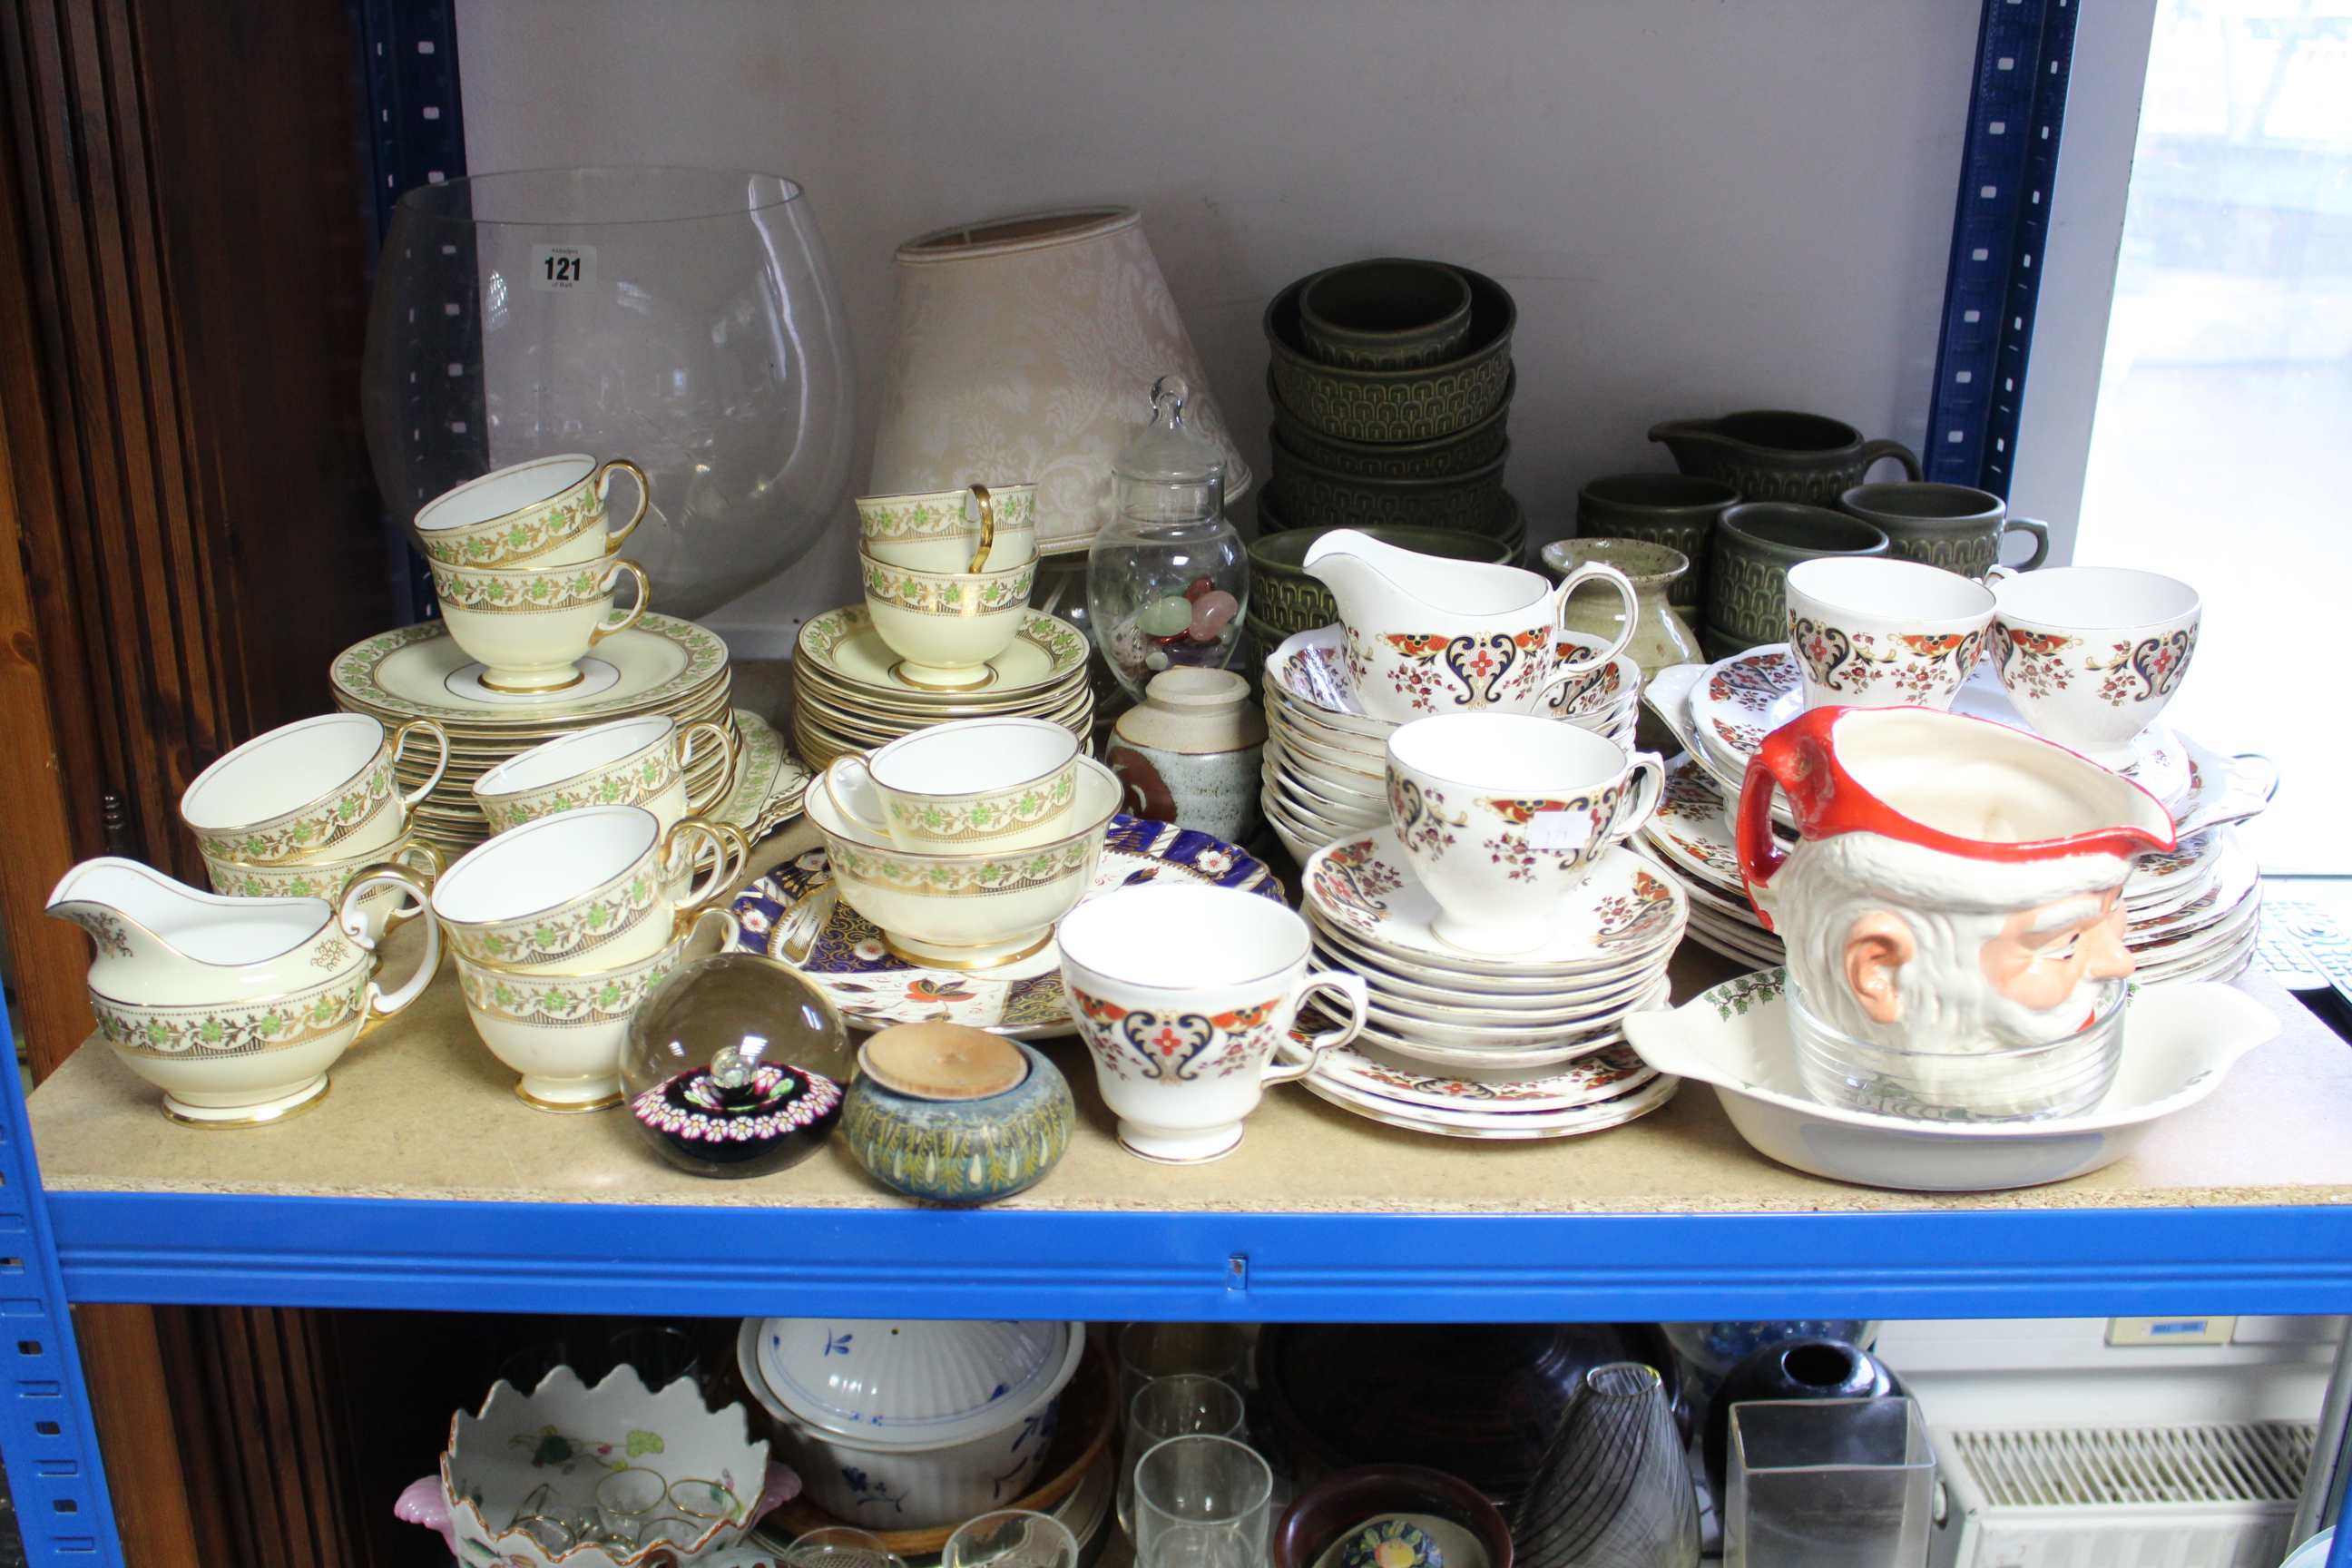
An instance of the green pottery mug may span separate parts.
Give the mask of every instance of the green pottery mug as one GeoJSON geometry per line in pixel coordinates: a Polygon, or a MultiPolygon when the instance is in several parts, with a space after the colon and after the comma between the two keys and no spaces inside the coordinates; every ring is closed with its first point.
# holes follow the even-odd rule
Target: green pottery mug
{"type": "Polygon", "coordinates": [[[1786,583],[1789,569],[1803,561],[1835,555],[1885,555],[1891,547],[1884,531],[1857,518],[1820,507],[1789,502],[1745,502],[1726,510],[1715,531],[1713,564],[1706,604],[1707,640],[1711,648],[1729,644],[1732,651],[1787,641],[1786,583]]]}
{"type": "Polygon", "coordinates": [[[1861,485],[1842,493],[1839,509],[1874,525],[1889,536],[1891,554],[1924,563],[1981,581],[1998,562],[2005,534],[2018,531],[2033,539],[2032,552],[2013,569],[2031,572],[2043,564],[2049,551],[2049,529],[2040,521],[2009,517],[2003,499],[1989,491],[1948,483],[1904,481],[1861,485]]]}

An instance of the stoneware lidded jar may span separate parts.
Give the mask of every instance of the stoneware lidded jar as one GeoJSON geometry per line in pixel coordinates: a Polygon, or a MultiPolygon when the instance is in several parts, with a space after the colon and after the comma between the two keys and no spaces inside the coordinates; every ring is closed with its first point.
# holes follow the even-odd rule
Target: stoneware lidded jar
{"type": "Polygon", "coordinates": [[[1045,1178],[1066,1152],[1075,1123],[1074,1100],[1066,1081],[1051,1061],[1026,1045],[960,1025],[932,1022],[894,1026],[873,1034],[858,1050],[858,1075],[848,1089],[841,1131],[852,1153],[877,1180],[908,1194],[950,1205],[979,1205],[1018,1194],[1045,1178]]]}
{"type": "Polygon", "coordinates": [[[1107,757],[1122,787],[1121,811],[1203,832],[1233,843],[1242,842],[1256,824],[1261,757],[1266,728],[1244,677],[1232,670],[1180,668],[1157,674],[1147,686],[1143,702],[1118,717],[1107,757]]]}

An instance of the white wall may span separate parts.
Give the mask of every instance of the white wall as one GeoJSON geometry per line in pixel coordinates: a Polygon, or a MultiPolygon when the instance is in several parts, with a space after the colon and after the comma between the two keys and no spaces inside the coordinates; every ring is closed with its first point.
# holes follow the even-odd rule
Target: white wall
{"type": "MultiPolygon", "coordinates": [[[[682,163],[756,168],[794,177],[812,194],[866,368],[886,351],[897,243],[944,224],[1106,198],[1137,205],[1221,400],[1262,473],[1267,416],[1258,316],[1271,293],[1305,272],[1353,257],[1399,253],[1457,260],[1501,279],[1521,307],[1510,482],[1538,523],[1568,517],[1578,483],[1600,473],[1671,466],[1643,435],[1655,419],[1760,405],[1816,410],[1916,445],[1925,425],[1979,7],[1976,0],[461,0],[458,11],[469,166],[478,171],[597,163],[682,163]]],[[[712,620],[745,655],[766,651],[798,617],[855,596],[838,546],[712,620]]]]}

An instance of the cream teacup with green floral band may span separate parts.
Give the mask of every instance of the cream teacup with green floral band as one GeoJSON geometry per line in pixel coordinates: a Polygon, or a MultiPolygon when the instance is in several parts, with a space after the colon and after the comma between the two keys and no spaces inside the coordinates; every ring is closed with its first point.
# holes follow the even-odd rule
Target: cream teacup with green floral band
{"type": "Polygon", "coordinates": [[[869,755],[838,757],[824,772],[824,788],[844,815],[906,850],[992,852],[1044,844],[1066,836],[1077,792],[1079,741],[1060,724],[1030,719],[992,718],[952,721],[927,728],[885,745],[869,755]]]}
{"type": "Polygon", "coordinates": [[[587,806],[533,820],[474,847],[437,879],[433,890],[433,910],[454,951],[476,964],[520,973],[576,974],[613,969],[653,955],[674,938],[678,921],[733,888],[742,870],[744,840],[730,829],[689,816],[665,832],[649,810],[625,805],[587,806]],[[706,851],[712,857],[712,870],[697,879],[692,868],[706,851]]]}
{"type": "Polygon", "coordinates": [[[601,805],[635,805],[653,812],[665,832],[688,814],[686,773],[714,752],[732,748],[733,727],[704,720],[681,729],[673,719],[659,715],[614,721],[564,736],[521,753],[486,772],[472,786],[472,793],[495,835],[552,813],[601,805]]]}
{"type": "Polygon", "coordinates": [[[344,712],[300,721],[254,738],[215,762],[194,780],[181,797],[180,812],[206,859],[268,867],[367,857],[391,846],[407,832],[410,811],[439,783],[448,759],[448,738],[436,722],[417,720],[392,731],[370,715],[344,712]],[[425,738],[439,751],[430,777],[405,795],[396,788],[395,763],[414,741],[425,738]]]}
{"type": "Polygon", "coordinates": [[[900,682],[920,690],[950,690],[983,688],[995,679],[988,662],[1004,652],[1019,633],[1034,578],[1034,561],[1009,570],[977,573],[932,573],[894,566],[860,549],[865,597],[877,634],[902,660],[893,672],[900,682]]]}
{"type": "MultiPolygon", "coordinates": [[[[221,896],[241,898],[317,898],[339,901],[346,889],[370,870],[388,863],[415,870],[429,888],[444,868],[443,857],[434,846],[411,835],[383,848],[343,858],[276,866],[252,866],[205,856],[211,886],[221,896]]],[[[403,886],[387,880],[369,888],[354,904],[354,913],[363,921],[365,936],[373,942],[387,930],[424,912],[425,906],[412,898],[403,886]]]]}
{"type": "Polygon", "coordinates": [[[649,480],[641,467],[624,458],[603,462],[584,454],[562,454],[509,466],[459,486],[429,501],[415,517],[416,532],[428,561],[440,564],[482,567],[550,566],[590,562],[615,552],[646,515],[651,500],[649,480]],[[606,500],[614,470],[626,471],[636,482],[638,496],[635,513],[617,531],[609,527],[606,500]]]}
{"type": "Polygon", "coordinates": [[[1033,484],[995,486],[975,483],[961,490],[861,498],[856,500],[863,548],[876,559],[888,564],[932,572],[967,572],[983,538],[990,545],[982,570],[1007,570],[1035,559],[1036,487],[1033,484]]]}
{"type": "Polygon", "coordinates": [[[461,568],[432,563],[431,569],[444,619],[459,647],[484,666],[479,683],[492,691],[509,693],[557,692],[580,683],[584,677],[577,661],[600,641],[635,625],[649,605],[650,580],[635,561],[618,559],[582,564],[517,570],[461,568]],[[637,582],[635,603],[627,611],[614,614],[615,586],[625,574],[637,582]]]}

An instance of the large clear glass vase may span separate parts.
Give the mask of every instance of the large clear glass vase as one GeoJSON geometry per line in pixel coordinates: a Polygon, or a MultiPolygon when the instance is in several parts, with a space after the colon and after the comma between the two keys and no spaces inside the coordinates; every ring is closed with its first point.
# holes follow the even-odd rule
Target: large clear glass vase
{"type": "MultiPolygon", "coordinates": [[[[845,318],[801,187],[771,174],[681,168],[604,168],[492,174],[417,188],[400,198],[372,298],[362,386],[364,425],[380,489],[404,521],[432,496],[496,468],[557,452],[635,459],[652,477],[652,507],[626,549],[651,574],[654,609],[691,618],[751,590],[799,559],[843,509],[851,485],[853,385],[845,318]]],[[[612,504],[635,509],[622,479],[612,504]]]]}

